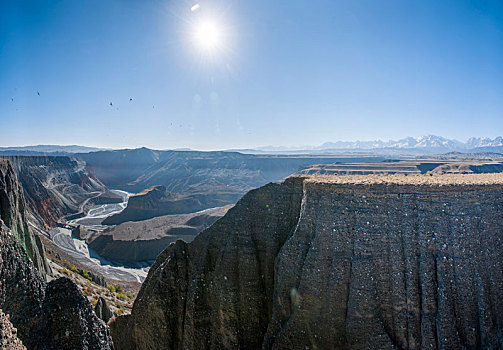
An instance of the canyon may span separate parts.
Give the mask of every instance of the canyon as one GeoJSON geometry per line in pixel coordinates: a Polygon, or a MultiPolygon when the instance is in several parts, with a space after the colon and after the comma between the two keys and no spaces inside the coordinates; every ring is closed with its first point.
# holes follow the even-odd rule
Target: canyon
{"type": "Polygon", "coordinates": [[[213,208],[189,214],[169,215],[161,216],[141,221],[125,222],[107,229],[102,232],[85,237],[89,247],[102,257],[112,261],[126,265],[144,262],[152,264],[160,253],[170,244],[180,239],[190,243],[198,233],[210,226],[225,214],[232,205],[222,207],[213,208]]]}
{"type": "Polygon", "coordinates": [[[503,182],[501,154],[462,155],[453,154],[411,159],[351,159],[284,157],[271,167],[268,160],[258,166],[261,170],[241,179],[253,166],[234,154],[223,155],[180,152],[168,163],[159,160],[167,154],[138,149],[141,155],[131,161],[125,150],[115,163],[94,165],[78,157],[5,157],[1,160],[0,196],[2,200],[0,313],[6,343],[34,348],[165,349],[240,348],[244,349],[319,348],[500,348],[503,343],[502,296],[503,182]],[[106,286],[119,280],[140,289],[138,295],[121,299],[106,286]],[[123,266],[100,265],[97,271],[85,264],[97,260],[95,254],[123,266]],[[110,184],[122,182],[121,188],[144,188],[135,194],[110,189],[110,184]],[[140,279],[129,267],[147,266],[140,279]],[[70,273],[68,269],[76,271],[77,279],[53,278],[70,273]],[[283,180],[277,177],[293,169],[298,173],[283,180]],[[101,286],[89,291],[91,280],[101,286]],[[96,315],[108,320],[110,329],[96,315]],[[130,178],[122,176],[132,167],[130,178]],[[49,249],[51,262],[44,257],[49,249]],[[238,194],[247,193],[237,201],[238,194]]]}
{"type": "MultiPolygon", "coordinates": [[[[106,151],[77,154],[74,157],[85,161],[91,171],[109,188],[118,189],[134,193],[138,193],[154,186],[164,186],[166,191],[174,195],[183,195],[182,200],[192,200],[200,204],[199,210],[217,206],[235,203],[243,194],[252,189],[274,181],[280,180],[296,172],[302,165],[311,164],[330,164],[335,162],[378,161],[384,160],[385,157],[373,155],[319,155],[315,156],[297,155],[286,156],[241,154],[236,152],[213,151],[209,152],[191,151],[161,151],[144,148],[106,151]]],[[[164,214],[173,214],[176,212],[165,212],[164,214]]]]}
{"type": "Polygon", "coordinates": [[[0,158],[0,315],[5,314],[9,315],[7,320],[2,316],[2,333],[5,324],[10,344],[20,347],[21,343],[29,349],[114,349],[113,342],[108,327],[94,313],[89,302],[73,282],[65,278],[56,279],[48,283],[46,281],[48,271],[47,263],[43,247],[36,243],[36,238],[30,230],[26,221],[26,206],[22,189],[13,166],[6,160],[0,158]],[[15,327],[16,331],[11,330],[15,327]]]}
{"type": "Polygon", "coordinates": [[[87,170],[85,162],[74,158],[58,156],[0,156],[0,158],[8,160],[13,166],[22,185],[27,203],[30,209],[31,219],[38,225],[46,229],[53,227],[62,219],[69,217],[75,217],[82,216],[92,206],[96,204],[115,203],[122,201],[121,197],[108,190],[105,185],[87,170]]]}
{"type": "Polygon", "coordinates": [[[156,260],[135,301],[131,315],[119,317],[111,326],[114,341],[122,349],[193,349],[216,348],[266,349],[303,348],[369,348],[373,349],[414,348],[450,349],[465,348],[501,348],[503,344],[503,244],[503,175],[499,174],[409,175],[321,175],[292,177],[279,184],[270,184],[249,192],[221,219],[198,235],[191,243],[180,241],[170,245],[156,260]]]}
{"type": "MultiPolygon", "coordinates": [[[[142,148],[131,150],[103,151],[55,156],[47,155],[33,156],[11,155],[2,157],[12,163],[23,188],[27,204],[27,221],[30,227],[38,232],[44,245],[50,245],[56,256],[65,256],[73,265],[111,279],[131,282],[142,281],[146,274],[144,270],[169,243],[177,239],[192,240],[195,234],[215,221],[218,216],[202,215],[190,222],[190,215],[205,210],[223,208],[234,203],[247,191],[271,181],[277,181],[299,169],[299,165],[309,162],[326,163],[336,161],[352,161],[352,157],[256,156],[227,152],[157,151],[142,148]],[[134,229],[135,238],[116,238],[120,228],[112,229],[114,225],[125,224],[130,221],[142,222],[141,227],[128,224],[128,230],[134,229]],[[124,193],[116,189],[140,192],[124,202],[124,193]],[[88,231],[91,235],[78,241],[81,237],[73,233],[88,231]],[[136,271],[127,270],[113,264],[142,268],[136,271]],[[148,235],[147,230],[156,228],[155,235],[148,235]]],[[[369,160],[379,160],[377,156],[369,160]]],[[[362,161],[368,158],[358,157],[362,161]]]]}

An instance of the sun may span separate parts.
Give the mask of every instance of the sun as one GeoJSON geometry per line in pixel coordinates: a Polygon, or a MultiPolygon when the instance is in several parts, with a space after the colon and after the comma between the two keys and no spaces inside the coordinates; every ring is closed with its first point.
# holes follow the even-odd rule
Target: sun
{"type": "Polygon", "coordinates": [[[200,49],[207,51],[213,51],[222,45],[222,32],[220,28],[214,21],[208,20],[204,20],[195,24],[193,36],[194,41],[200,49]]]}

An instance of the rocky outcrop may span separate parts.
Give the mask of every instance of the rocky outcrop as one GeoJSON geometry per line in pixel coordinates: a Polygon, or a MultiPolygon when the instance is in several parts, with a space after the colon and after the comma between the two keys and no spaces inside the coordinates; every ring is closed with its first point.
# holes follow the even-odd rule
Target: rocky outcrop
{"type": "Polygon", "coordinates": [[[87,239],[90,248],[97,252],[100,256],[108,260],[126,265],[135,264],[142,262],[148,262],[152,263],[163,250],[172,243],[179,239],[189,242],[193,240],[199,232],[207,228],[224,215],[231,206],[227,206],[217,208],[209,209],[199,212],[188,214],[170,215],[158,217],[138,222],[126,222],[108,229],[103,232],[98,233],[87,239]]]}
{"type": "Polygon", "coordinates": [[[10,321],[17,330],[17,335],[28,349],[70,349],[83,348],[79,344],[93,344],[93,349],[113,349],[113,344],[107,332],[108,328],[94,314],[89,303],[73,282],[65,279],[56,280],[47,285],[45,280],[43,263],[36,267],[37,260],[46,261],[43,251],[36,248],[37,244],[35,238],[26,228],[23,193],[11,164],[0,159],[0,305],[0,309],[10,316],[10,321]],[[69,327],[63,332],[63,327],[69,327]],[[66,330],[70,332],[67,337],[66,330]]]}
{"type": "Polygon", "coordinates": [[[46,228],[54,227],[58,221],[66,216],[79,214],[86,210],[95,203],[118,203],[122,201],[121,197],[111,192],[94,176],[87,169],[84,161],[68,157],[38,156],[1,156],[12,163],[24,190],[24,193],[30,212],[39,223],[46,228]]]}
{"type": "MultiPolygon", "coordinates": [[[[99,285],[105,287],[105,289],[108,285],[104,276],[98,273],[96,273],[92,271],[87,271],[88,274],[92,281],[99,285]]],[[[79,274],[83,275],[85,273],[79,269],[79,274]]]]}
{"type": "Polygon", "coordinates": [[[0,218],[10,231],[24,248],[26,252],[42,275],[50,270],[45,259],[44,254],[43,247],[37,237],[31,233],[26,223],[26,207],[23,194],[23,190],[17,179],[16,173],[8,161],[0,159],[0,218]]]}
{"type": "Polygon", "coordinates": [[[111,331],[120,349],[179,349],[226,348],[257,349],[404,348],[415,349],[502,348],[503,339],[503,175],[340,176],[291,178],[281,184],[271,184],[248,193],[223,217],[189,244],[179,241],[167,248],[157,259],[139,293],[130,316],[118,318],[111,331]]]}
{"type": "Polygon", "coordinates": [[[97,284],[102,286],[106,288],[108,285],[105,278],[101,273],[95,272],[91,270],[86,270],[79,268],[77,268],[78,274],[82,276],[87,274],[88,277],[89,275],[90,280],[97,284]]]}
{"type": "Polygon", "coordinates": [[[106,301],[103,297],[99,296],[101,297],[98,300],[94,310],[95,310],[96,315],[106,323],[113,317],[113,313],[112,312],[108,306],[106,301]]]}
{"type": "Polygon", "coordinates": [[[109,328],[100,320],[96,316],[89,301],[72,281],[66,278],[62,278],[53,281],[48,285],[43,306],[43,316],[40,323],[48,336],[39,342],[39,349],[113,349],[112,342],[110,335],[109,328]]]}
{"type": "Polygon", "coordinates": [[[302,196],[302,179],[289,179],[283,185],[271,184],[250,192],[209,229],[199,234],[192,243],[178,241],[165,250],[156,260],[136,299],[130,320],[124,319],[118,322],[132,326],[127,330],[119,330],[113,334],[114,339],[125,339],[121,332],[129,333],[130,337],[118,346],[125,349],[206,348],[212,344],[216,347],[235,347],[246,346],[251,349],[260,348],[272,310],[274,286],[274,261],[282,246],[296,225],[300,211],[302,196]]]}
{"type": "Polygon", "coordinates": [[[13,326],[10,321],[8,315],[5,315],[0,308],[0,349],[18,350],[22,350],[26,349],[19,338],[17,336],[17,330],[13,326]]]}

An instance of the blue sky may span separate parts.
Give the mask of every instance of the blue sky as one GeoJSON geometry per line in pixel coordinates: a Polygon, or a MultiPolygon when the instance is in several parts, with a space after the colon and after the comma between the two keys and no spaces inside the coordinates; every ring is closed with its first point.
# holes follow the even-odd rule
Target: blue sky
{"type": "Polygon", "coordinates": [[[0,8],[0,145],[55,144],[77,144],[115,148],[144,146],[161,149],[184,147],[199,149],[241,148],[268,145],[317,145],[327,141],[345,140],[394,139],[432,134],[464,140],[471,136],[494,137],[503,134],[503,1],[428,0],[310,1],[223,1],[201,0],[198,12],[189,10],[197,1],[175,0],[129,0],[43,1],[1,0],[0,8]],[[202,51],[192,40],[194,25],[207,18],[220,28],[222,42],[213,52],[202,51]]]}

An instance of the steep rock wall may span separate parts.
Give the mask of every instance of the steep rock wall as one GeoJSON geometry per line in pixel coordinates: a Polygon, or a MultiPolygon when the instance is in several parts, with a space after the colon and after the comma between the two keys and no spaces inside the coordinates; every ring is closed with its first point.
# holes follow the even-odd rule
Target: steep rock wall
{"type": "Polygon", "coordinates": [[[8,161],[0,159],[0,218],[24,248],[26,252],[42,275],[49,271],[48,265],[45,259],[43,247],[34,235],[30,232],[26,222],[26,207],[22,188],[17,178],[15,171],[8,161]]]}
{"type": "Polygon", "coordinates": [[[39,272],[31,262],[25,250],[19,242],[14,233],[0,221],[0,307],[5,313],[10,315],[10,319],[13,324],[18,330],[18,336],[23,342],[28,347],[35,345],[37,341],[33,331],[38,327],[37,320],[40,319],[42,312],[42,302],[45,296],[45,281],[39,272]]]}
{"type": "Polygon", "coordinates": [[[28,349],[67,349],[88,348],[108,350],[114,348],[108,328],[93,312],[90,303],[78,289],[74,283],[66,279],[59,279],[46,284],[43,267],[46,261],[43,251],[37,250],[36,240],[29,231],[25,221],[23,193],[13,168],[8,161],[0,160],[0,309],[10,317],[10,321],[17,330],[17,335],[28,349]],[[35,262],[41,261],[37,269],[35,262]]]}
{"type": "Polygon", "coordinates": [[[373,348],[377,349],[394,348],[500,348],[503,344],[502,332],[503,328],[503,185],[487,185],[417,186],[408,184],[332,185],[307,182],[301,216],[295,232],[284,245],[276,260],[274,312],[264,342],[264,348],[373,348]]]}
{"type": "Polygon", "coordinates": [[[190,244],[178,241],[163,252],[151,269],[135,302],[130,331],[131,338],[117,346],[126,349],[205,348],[211,346],[231,348],[242,347],[259,348],[272,312],[272,301],[274,286],[274,259],[284,242],[291,233],[297,222],[302,194],[302,181],[291,179],[281,185],[271,184],[250,192],[209,229],[203,232],[190,244]]]}
{"type": "Polygon", "coordinates": [[[409,348],[413,349],[502,348],[503,341],[503,175],[445,175],[409,177],[332,177],[339,180],[292,178],[279,185],[272,184],[250,192],[220,220],[189,244],[180,241],[166,249],[157,259],[135,302],[131,316],[119,318],[111,331],[120,349],[199,349],[203,348],[282,349],[370,348],[375,349],[409,348]]]}
{"type": "Polygon", "coordinates": [[[68,215],[80,213],[85,210],[96,202],[105,203],[115,203],[120,202],[121,198],[108,190],[86,167],[85,162],[68,157],[40,156],[1,156],[10,161],[14,168],[22,185],[28,208],[34,216],[46,229],[55,226],[58,221],[68,215]]]}

